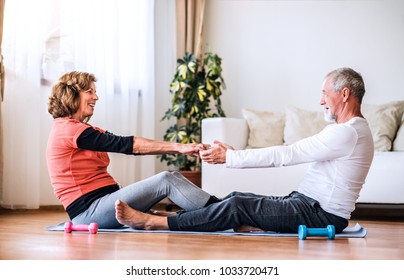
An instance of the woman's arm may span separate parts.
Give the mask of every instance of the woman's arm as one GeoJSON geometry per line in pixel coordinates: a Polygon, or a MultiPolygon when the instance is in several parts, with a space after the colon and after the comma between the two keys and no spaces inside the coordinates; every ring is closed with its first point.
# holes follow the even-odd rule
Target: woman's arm
{"type": "Polygon", "coordinates": [[[101,152],[109,152],[129,154],[133,154],[133,136],[117,136],[111,133],[101,131],[92,127],[87,127],[78,137],[76,141],[78,148],[83,149],[101,152]]]}
{"type": "Polygon", "coordinates": [[[77,144],[78,148],[103,152],[112,152],[129,154],[142,155],[172,154],[181,153],[194,156],[198,156],[200,150],[204,149],[204,145],[200,144],[184,144],[154,140],[136,136],[118,136],[108,132],[103,132],[93,128],[94,127],[89,127],[81,133],[77,140],[77,144]]]}
{"type": "Polygon", "coordinates": [[[134,136],[133,143],[133,153],[138,154],[144,155],[159,154],[175,154],[180,153],[195,156],[199,156],[199,151],[204,149],[204,145],[200,144],[183,144],[170,142],[153,140],[142,137],[134,136]]]}

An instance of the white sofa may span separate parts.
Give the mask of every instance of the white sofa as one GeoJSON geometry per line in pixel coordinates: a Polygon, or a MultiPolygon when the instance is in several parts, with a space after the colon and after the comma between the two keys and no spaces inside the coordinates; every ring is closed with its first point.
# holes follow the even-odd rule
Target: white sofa
{"type": "MultiPolygon", "coordinates": [[[[374,110],[380,107],[372,107],[366,111],[375,141],[375,155],[365,184],[360,194],[359,203],[394,204],[404,204],[404,118],[403,114],[404,108],[404,101],[398,105],[398,112],[392,117],[398,122],[389,129],[394,131],[385,140],[387,148],[380,147],[380,143],[386,136],[386,128],[390,125],[382,124],[380,130],[377,126],[380,121],[389,121],[374,110]],[[402,142],[393,141],[400,136],[402,142]],[[394,145],[395,151],[391,151],[394,145]]],[[[203,162],[202,169],[202,188],[212,194],[222,197],[233,191],[238,191],[272,195],[285,195],[296,189],[304,174],[308,164],[277,168],[235,169],[227,168],[223,165],[210,165],[203,162]]],[[[204,119],[202,123],[202,143],[212,143],[216,139],[232,146],[236,149],[243,149],[250,148],[250,144],[254,141],[254,129],[265,129],[271,131],[269,138],[274,136],[276,129],[281,130],[284,134],[277,139],[269,139],[269,142],[283,141],[284,146],[287,139],[298,140],[294,135],[286,135],[298,131],[304,124],[294,123],[300,127],[292,127],[292,121],[312,124],[312,128],[316,126],[314,119],[322,113],[318,112],[313,113],[298,109],[297,111],[304,112],[309,119],[305,119],[304,116],[287,113],[282,113],[274,117],[272,112],[265,112],[266,117],[277,119],[272,123],[272,127],[267,127],[262,123],[252,122],[249,113],[261,116],[263,112],[248,110],[243,110],[244,118],[216,118],[204,119]]],[[[309,134],[321,129],[321,125],[311,131],[305,131],[309,134]]]]}

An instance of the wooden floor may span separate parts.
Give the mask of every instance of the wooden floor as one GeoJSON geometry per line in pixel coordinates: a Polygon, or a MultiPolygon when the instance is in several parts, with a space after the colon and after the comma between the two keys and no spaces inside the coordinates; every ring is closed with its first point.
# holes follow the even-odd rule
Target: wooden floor
{"type": "Polygon", "coordinates": [[[63,210],[53,209],[29,210],[4,210],[0,211],[0,260],[132,260],[136,259],[151,260],[265,260],[273,259],[282,260],[318,260],[404,260],[404,221],[386,221],[352,220],[351,225],[358,222],[369,231],[366,238],[353,238],[329,240],[322,238],[312,238],[299,241],[297,237],[235,236],[201,235],[154,233],[106,233],[90,234],[83,232],[74,232],[70,234],[62,232],[47,231],[45,227],[68,220],[67,216],[63,210]]]}

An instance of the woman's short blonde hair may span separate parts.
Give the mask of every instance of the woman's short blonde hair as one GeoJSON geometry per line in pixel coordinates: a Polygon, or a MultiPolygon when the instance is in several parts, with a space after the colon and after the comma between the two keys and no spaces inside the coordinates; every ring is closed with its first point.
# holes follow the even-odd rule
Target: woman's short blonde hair
{"type": "Polygon", "coordinates": [[[94,75],[90,73],[75,71],[65,73],[65,74],[61,76],[57,82],[53,85],[51,93],[49,97],[48,107],[48,111],[52,116],[53,118],[66,117],[71,117],[75,113],[76,113],[80,106],[80,92],[84,90],[88,90],[90,87],[92,82],[96,82],[96,79],[94,75]]]}

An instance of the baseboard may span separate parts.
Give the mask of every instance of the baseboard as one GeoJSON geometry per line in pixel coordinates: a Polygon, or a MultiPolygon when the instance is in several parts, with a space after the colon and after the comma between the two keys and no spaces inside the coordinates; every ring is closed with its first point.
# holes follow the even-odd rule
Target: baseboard
{"type": "Polygon", "coordinates": [[[40,208],[34,209],[25,209],[21,208],[13,209],[2,207],[0,205],[0,210],[1,212],[12,211],[16,212],[17,211],[22,211],[20,212],[27,211],[65,211],[64,207],[61,205],[42,205],[38,207],[40,208]]]}
{"type": "Polygon", "coordinates": [[[357,203],[356,208],[352,214],[350,219],[378,220],[404,221],[404,204],[389,204],[367,203],[357,203]]]}
{"type": "Polygon", "coordinates": [[[55,211],[65,211],[64,207],[61,205],[43,205],[38,209],[42,210],[55,211]]]}

